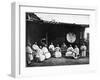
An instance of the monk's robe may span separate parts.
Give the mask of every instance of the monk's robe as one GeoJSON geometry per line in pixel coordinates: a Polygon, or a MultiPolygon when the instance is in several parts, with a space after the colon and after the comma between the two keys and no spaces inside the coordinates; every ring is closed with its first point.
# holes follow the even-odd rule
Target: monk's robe
{"type": "Polygon", "coordinates": [[[75,56],[75,58],[78,58],[79,52],[79,48],[77,46],[74,50],[75,56]]]}
{"type": "Polygon", "coordinates": [[[48,51],[47,47],[43,47],[42,50],[44,54],[46,59],[50,58],[51,56],[50,52],[48,51]]]}
{"type": "Polygon", "coordinates": [[[40,49],[38,49],[36,53],[36,58],[40,61],[44,61],[45,59],[45,55],[44,55],[42,50],[40,49]]]}
{"type": "Polygon", "coordinates": [[[54,56],[55,49],[54,45],[49,45],[49,50],[51,54],[51,56],[54,56]]]}
{"type": "Polygon", "coordinates": [[[28,63],[32,63],[31,62],[33,59],[33,53],[32,55],[33,51],[30,46],[27,46],[26,49],[26,53],[27,57],[26,55],[28,63]]]}
{"type": "Polygon", "coordinates": [[[67,50],[66,54],[64,55],[67,56],[73,56],[74,49],[72,48],[74,47],[69,47],[67,50]]]}
{"type": "Polygon", "coordinates": [[[50,45],[49,48],[50,50],[54,51],[55,50],[54,45],[50,45]]]}
{"type": "Polygon", "coordinates": [[[85,45],[82,45],[81,48],[81,53],[84,58],[86,56],[86,52],[87,48],[85,45]]]}
{"type": "Polygon", "coordinates": [[[38,50],[39,48],[39,46],[35,44],[34,43],[32,47],[34,51],[35,50],[38,50]]]}
{"type": "Polygon", "coordinates": [[[55,51],[54,57],[58,58],[56,57],[61,57],[62,56],[60,47],[56,47],[55,50],[55,51]]]}

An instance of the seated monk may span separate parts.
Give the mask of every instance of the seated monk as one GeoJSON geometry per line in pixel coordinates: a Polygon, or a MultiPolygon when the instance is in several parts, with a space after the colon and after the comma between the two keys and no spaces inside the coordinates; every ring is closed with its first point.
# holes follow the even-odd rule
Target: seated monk
{"type": "Polygon", "coordinates": [[[73,58],[73,54],[74,50],[71,44],[68,48],[66,54],[65,52],[65,56],[72,56],[73,58]]]}
{"type": "Polygon", "coordinates": [[[38,50],[39,49],[39,45],[38,47],[37,42],[35,42],[32,47],[34,51],[35,50],[38,50]]]}
{"type": "Polygon", "coordinates": [[[51,56],[51,55],[47,48],[47,45],[45,44],[42,49],[43,53],[44,54],[46,59],[50,58],[51,56]]]}
{"type": "Polygon", "coordinates": [[[78,58],[79,54],[79,49],[77,45],[76,44],[74,49],[75,57],[76,58],[78,58]]]}
{"type": "Polygon", "coordinates": [[[45,55],[44,55],[42,50],[39,48],[38,50],[37,48],[36,55],[37,56],[35,56],[38,62],[39,61],[44,61],[45,59],[45,55]]]}
{"type": "Polygon", "coordinates": [[[27,62],[29,65],[34,58],[33,55],[33,51],[30,46],[27,45],[26,50],[26,56],[27,62]]]}
{"type": "Polygon", "coordinates": [[[49,50],[52,56],[53,56],[55,49],[54,45],[53,44],[52,42],[49,46],[49,50]]]}
{"type": "Polygon", "coordinates": [[[32,47],[35,55],[35,58],[36,62],[40,61],[44,61],[45,59],[45,57],[42,51],[37,44],[37,42],[35,42],[32,47]]]}
{"type": "Polygon", "coordinates": [[[60,57],[62,56],[60,47],[59,46],[58,44],[57,47],[55,49],[54,57],[57,57],[55,58],[60,57]]]}

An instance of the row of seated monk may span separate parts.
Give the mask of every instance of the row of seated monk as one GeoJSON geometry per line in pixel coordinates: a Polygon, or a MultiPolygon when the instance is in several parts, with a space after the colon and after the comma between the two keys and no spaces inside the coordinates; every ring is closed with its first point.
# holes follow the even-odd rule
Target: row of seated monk
{"type": "Polygon", "coordinates": [[[59,58],[60,57],[64,57],[62,56],[67,57],[69,57],[70,56],[76,59],[79,57],[79,53],[81,52],[78,52],[81,50],[81,51],[82,56],[86,56],[86,49],[87,49],[85,45],[84,43],[80,48],[81,49],[79,50],[78,46],[76,44],[74,48],[73,48],[71,44],[68,48],[64,42],[60,48],[59,44],[57,44],[56,48],[53,44],[52,42],[48,47],[48,49],[46,44],[42,47],[43,46],[38,46],[36,41],[32,46],[32,47],[28,45],[26,46],[27,60],[28,63],[31,63],[32,60],[37,61],[43,61],[50,58],[51,57],[59,58]]]}

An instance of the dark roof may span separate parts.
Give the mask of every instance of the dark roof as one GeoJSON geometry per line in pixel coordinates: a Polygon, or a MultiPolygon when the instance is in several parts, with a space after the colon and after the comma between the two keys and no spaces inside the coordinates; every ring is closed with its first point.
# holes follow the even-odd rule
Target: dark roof
{"type": "Polygon", "coordinates": [[[40,19],[36,14],[32,13],[26,13],[26,21],[29,21],[41,24],[50,24],[63,25],[70,25],[77,26],[78,25],[82,27],[89,27],[89,24],[82,24],[70,23],[57,22],[53,21],[48,21],[40,19]],[[30,16],[30,19],[28,19],[28,16],[30,16]]]}

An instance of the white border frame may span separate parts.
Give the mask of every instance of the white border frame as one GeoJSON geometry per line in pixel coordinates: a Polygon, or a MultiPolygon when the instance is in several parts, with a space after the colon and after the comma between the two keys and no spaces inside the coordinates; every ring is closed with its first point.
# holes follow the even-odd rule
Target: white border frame
{"type": "Polygon", "coordinates": [[[12,47],[11,54],[12,52],[11,59],[12,57],[11,68],[11,73],[13,77],[31,76],[47,75],[62,74],[77,73],[78,71],[78,73],[82,72],[80,73],[95,71],[96,69],[96,63],[97,65],[96,59],[96,55],[92,53],[95,53],[96,48],[93,47],[97,45],[94,43],[94,39],[96,38],[95,34],[96,36],[95,18],[96,10],[95,8],[75,7],[68,6],[67,8],[58,7],[54,7],[32,6],[32,4],[18,3],[12,3],[12,31],[11,35],[12,39],[11,38],[12,42],[12,47]],[[50,68],[46,67],[37,67],[25,68],[25,62],[24,64],[25,57],[22,56],[25,54],[25,14],[24,14],[26,11],[31,12],[34,10],[35,12],[39,12],[43,11],[44,12],[59,13],[59,11],[65,13],[66,13],[70,12],[71,14],[84,15],[89,15],[90,17],[90,54],[91,52],[90,59],[90,64],[88,65],[79,65],[67,66],[69,65],[65,66],[58,66],[60,67],[55,66],[51,67],[50,65],[50,68]]]}

